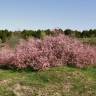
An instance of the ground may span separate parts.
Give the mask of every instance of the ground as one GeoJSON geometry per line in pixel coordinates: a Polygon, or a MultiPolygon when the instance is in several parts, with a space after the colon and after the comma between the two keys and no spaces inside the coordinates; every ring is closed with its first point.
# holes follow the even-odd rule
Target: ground
{"type": "Polygon", "coordinates": [[[0,96],[96,96],[96,68],[82,69],[73,68],[69,67],[55,67],[57,68],[52,68],[44,71],[34,72],[31,70],[30,69],[26,70],[19,71],[9,70],[0,69],[0,96]]]}

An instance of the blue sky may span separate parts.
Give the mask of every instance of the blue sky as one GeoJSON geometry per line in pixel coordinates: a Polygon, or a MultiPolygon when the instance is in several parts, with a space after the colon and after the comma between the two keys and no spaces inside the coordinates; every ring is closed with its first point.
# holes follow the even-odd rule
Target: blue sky
{"type": "Polygon", "coordinates": [[[50,28],[51,29],[59,27],[59,28],[66,29],[66,28],[82,30],[93,28],[93,29],[96,28],[96,0],[0,0],[0,29],[18,30],[27,29],[46,29],[50,28]]]}

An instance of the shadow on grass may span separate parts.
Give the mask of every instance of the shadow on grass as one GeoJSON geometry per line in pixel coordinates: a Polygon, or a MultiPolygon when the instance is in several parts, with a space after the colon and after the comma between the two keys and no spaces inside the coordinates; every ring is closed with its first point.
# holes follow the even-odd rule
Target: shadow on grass
{"type": "MultiPolygon", "coordinates": [[[[30,73],[34,72],[45,71],[43,70],[35,70],[31,67],[23,68],[20,69],[13,66],[8,67],[10,66],[0,66],[1,71],[2,70],[14,72],[19,72],[20,73],[25,72],[30,73]]],[[[60,69],[65,67],[71,69],[69,70],[73,69],[76,69],[84,71],[92,71],[96,72],[96,67],[90,67],[92,66],[81,68],[77,67],[71,64],[70,64],[66,66],[54,67],[47,69],[49,70],[53,69],[57,69],[58,68],[59,69],[60,67],[60,69]]],[[[46,69],[45,68],[45,70],[46,70],[46,69]]]]}
{"type": "Polygon", "coordinates": [[[0,66],[0,69],[7,71],[16,72],[20,72],[18,73],[25,72],[29,73],[32,72],[37,72],[39,70],[34,70],[34,69],[29,67],[25,68],[21,68],[21,69],[11,66],[10,67],[8,66],[0,66]]]}

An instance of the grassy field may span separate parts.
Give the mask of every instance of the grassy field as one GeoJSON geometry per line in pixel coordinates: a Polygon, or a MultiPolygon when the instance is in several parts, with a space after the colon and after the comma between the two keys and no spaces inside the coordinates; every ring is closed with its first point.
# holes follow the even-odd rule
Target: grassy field
{"type": "Polygon", "coordinates": [[[60,67],[58,68],[52,68],[44,71],[34,72],[30,70],[17,71],[9,70],[4,70],[0,69],[0,96],[96,96],[96,68],[82,69],[73,68],[67,67],[60,67]]]}
{"type": "Polygon", "coordinates": [[[80,38],[80,41],[87,44],[96,45],[96,37],[91,37],[93,38],[80,38]]]}

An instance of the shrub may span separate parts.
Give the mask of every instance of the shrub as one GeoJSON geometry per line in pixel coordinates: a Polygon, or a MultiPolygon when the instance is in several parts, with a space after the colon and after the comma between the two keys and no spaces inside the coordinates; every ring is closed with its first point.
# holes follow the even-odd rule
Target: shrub
{"type": "Polygon", "coordinates": [[[61,34],[62,35],[54,36],[46,36],[46,37],[42,39],[30,38],[26,41],[25,40],[21,40],[17,46],[16,45],[15,51],[10,50],[10,52],[7,48],[6,51],[7,52],[1,51],[2,54],[0,54],[3,59],[1,57],[0,59],[3,62],[0,62],[0,64],[10,64],[8,65],[20,69],[30,67],[35,70],[42,70],[50,67],[59,66],[65,66],[65,65],[78,67],[82,68],[90,66],[95,66],[96,62],[96,47],[90,47],[92,46],[82,44],[81,42],[77,40],[70,37],[65,36],[61,34]]]}
{"type": "Polygon", "coordinates": [[[0,50],[0,67],[6,67],[4,68],[11,67],[12,67],[11,63],[13,60],[14,55],[14,51],[8,46],[4,46],[6,47],[2,47],[0,50]]]}
{"type": "Polygon", "coordinates": [[[75,39],[73,39],[63,35],[58,35],[60,36],[53,36],[55,37],[49,36],[47,37],[42,40],[33,38],[34,39],[29,39],[28,41],[24,41],[20,42],[20,44],[16,47],[14,59],[13,65],[14,64],[19,68],[25,68],[30,66],[31,67],[36,70],[43,69],[48,67],[59,66],[67,65],[79,67],[86,67],[90,65],[91,63],[91,65],[96,63],[96,55],[95,48],[90,47],[92,46],[82,44],[82,43],[75,39]]]}

